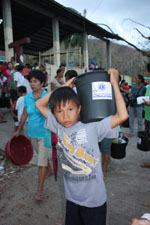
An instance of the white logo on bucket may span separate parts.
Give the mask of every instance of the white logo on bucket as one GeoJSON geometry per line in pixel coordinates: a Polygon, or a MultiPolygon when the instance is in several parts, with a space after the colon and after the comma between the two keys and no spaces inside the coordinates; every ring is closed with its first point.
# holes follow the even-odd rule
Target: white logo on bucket
{"type": "Polygon", "coordinates": [[[106,99],[110,99],[111,101],[112,97],[112,90],[110,82],[92,82],[92,98],[93,100],[106,99]]]}

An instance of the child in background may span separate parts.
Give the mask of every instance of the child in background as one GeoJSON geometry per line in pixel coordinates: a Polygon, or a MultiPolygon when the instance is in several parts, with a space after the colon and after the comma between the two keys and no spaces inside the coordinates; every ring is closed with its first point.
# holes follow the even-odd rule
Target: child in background
{"type": "Polygon", "coordinates": [[[101,164],[101,157],[98,144],[103,138],[107,137],[111,138],[118,137],[118,125],[127,119],[128,115],[124,101],[120,93],[118,85],[118,70],[112,69],[107,72],[110,74],[110,81],[113,86],[115,93],[117,112],[115,115],[106,118],[101,121],[86,124],[79,121],[81,106],[78,97],[71,87],[74,80],[74,78],[70,79],[63,87],[57,89],[51,93],[46,95],[35,103],[40,112],[47,118],[45,125],[46,128],[57,134],[58,140],[58,148],[62,166],[64,181],[65,194],[67,199],[66,214],[66,225],[106,225],[106,193],[101,164]],[[50,103],[50,109],[46,106],[50,103]]]}
{"type": "MultiPolygon", "coordinates": [[[[24,98],[27,93],[26,88],[25,86],[21,86],[19,87],[18,88],[18,92],[20,97],[17,99],[16,106],[17,114],[18,118],[18,122],[20,123],[22,114],[23,113],[24,105],[24,98]]],[[[25,123],[23,128],[24,130],[23,134],[26,135],[26,132],[27,124],[25,123]]]]}
{"type": "Polygon", "coordinates": [[[14,69],[15,69],[14,78],[15,86],[16,91],[18,87],[22,85],[24,78],[21,73],[24,67],[22,66],[24,65],[18,64],[20,65],[16,65],[14,69]]]}
{"type": "MultiPolygon", "coordinates": [[[[65,74],[65,78],[66,82],[74,77],[75,79],[78,75],[77,72],[74,70],[68,70],[65,74]]],[[[75,84],[71,84],[74,86],[72,86],[73,90],[77,93],[77,90],[75,84]]]]}
{"type": "Polygon", "coordinates": [[[74,70],[68,70],[65,74],[65,78],[66,82],[70,79],[74,77],[77,77],[78,75],[76,71],[74,70]]]}
{"type": "Polygon", "coordinates": [[[15,132],[18,128],[19,124],[17,113],[16,107],[16,103],[18,98],[18,94],[16,90],[15,89],[11,89],[13,90],[10,90],[10,106],[11,104],[10,108],[10,112],[13,118],[15,125],[15,132]]]}

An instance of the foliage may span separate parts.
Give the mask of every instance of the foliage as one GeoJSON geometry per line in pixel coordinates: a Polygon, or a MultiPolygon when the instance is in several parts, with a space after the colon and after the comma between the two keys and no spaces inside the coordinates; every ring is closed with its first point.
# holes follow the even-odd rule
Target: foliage
{"type": "Polygon", "coordinates": [[[80,34],[75,34],[68,36],[67,40],[66,38],[64,42],[65,45],[65,49],[77,47],[82,47],[83,45],[82,41],[83,43],[83,36],[80,34]]]}

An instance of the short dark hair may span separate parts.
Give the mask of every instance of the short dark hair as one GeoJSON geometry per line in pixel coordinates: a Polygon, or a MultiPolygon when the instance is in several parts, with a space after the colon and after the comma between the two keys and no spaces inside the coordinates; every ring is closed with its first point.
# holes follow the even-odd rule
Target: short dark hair
{"type": "Polygon", "coordinates": [[[25,86],[19,86],[18,88],[18,92],[23,94],[24,93],[28,92],[27,91],[25,86]]]}
{"type": "Polygon", "coordinates": [[[69,77],[67,78],[70,79],[74,77],[77,77],[78,75],[76,71],[74,70],[69,70],[65,73],[65,77],[69,77]]]}
{"type": "Polygon", "coordinates": [[[137,75],[138,79],[140,79],[142,83],[144,83],[144,79],[143,75],[139,74],[137,75]]]}
{"type": "Polygon", "coordinates": [[[24,66],[22,64],[18,64],[20,65],[15,66],[15,69],[20,72],[23,70],[24,66]]]}
{"type": "Polygon", "coordinates": [[[29,82],[32,78],[36,78],[37,79],[42,83],[46,81],[46,78],[44,74],[41,70],[31,70],[28,75],[28,78],[29,82]]]}
{"type": "Polygon", "coordinates": [[[77,106],[78,108],[81,104],[80,105],[80,101],[77,94],[76,94],[72,88],[68,87],[61,87],[52,92],[51,96],[50,97],[49,102],[52,113],[54,113],[54,108],[55,110],[56,105],[59,105],[60,108],[61,104],[62,102],[65,105],[67,101],[71,101],[70,100],[74,102],[77,106]]]}
{"type": "Polygon", "coordinates": [[[56,74],[57,72],[57,76],[61,71],[62,73],[62,69],[58,68],[60,69],[57,69],[56,74]]]}

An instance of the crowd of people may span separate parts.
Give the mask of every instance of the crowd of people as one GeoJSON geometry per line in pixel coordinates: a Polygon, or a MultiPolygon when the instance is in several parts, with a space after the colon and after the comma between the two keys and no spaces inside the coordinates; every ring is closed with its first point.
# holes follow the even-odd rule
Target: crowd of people
{"type": "MultiPolygon", "coordinates": [[[[74,82],[74,80],[78,75],[75,70],[69,70],[65,72],[65,65],[61,64],[51,82],[50,93],[47,92],[48,75],[44,63],[39,67],[37,63],[33,67],[28,64],[24,65],[15,63],[13,56],[8,64],[0,66],[0,83],[1,97],[0,106],[9,108],[15,123],[15,131],[13,136],[18,137],[22,133],[30,138],[34,151],[34,157],[30,163],[38,165],[38,186],[34,198],[37,201],[42,201],[44,197],[43,192],[44,183],[47,177],[53,174],[51,159],[52,149],[46,147],[44,142],[47,131],[52,132],[57,136],[57,148],[61,162],[64,182],[65,193],[67,201],[66,212],[66,225],[75,225],[79,224],[94,225],[106,225],[106,219],[107,204],[104,178],[106,178],[112,138],[113,139],[118,137],[118,126],[128,119],[129,112],[129,136],[131,139],[134,135],[134,110],[138,119],[138,132],[142,131],[143,119],[143,104],[139,105],[135,101],[135,105],[131,105],[131,99],[146,95],[150,97],[150,85],[144,86],[144,79],[142,75],[136,75],[136,87],[130,87],[125,80],[120,81],[120,86],[118,85],[119,79],[119,75],[117,70],[113,69],[107,70],[110,77],[110,81],[114,89],[116,101],[117,113],[98,122],[85,124],[80,121],[80,117],[81,105],[74,82]]],[[[150,141],[150,102],[144,100],[145,110],[145,128],[147,140],[150,141]]],[[[1,123],[7,122],[5,117],[0,111],[1,123]]],[[[133,225],[141,225],[136,218],[130,223],[133,225]]],[[[147,64],[147,75],[150,75],[150,64],[147,64]]],[[[142,167],[150,167],[150,163],[144,163],[142,167]]]]}

